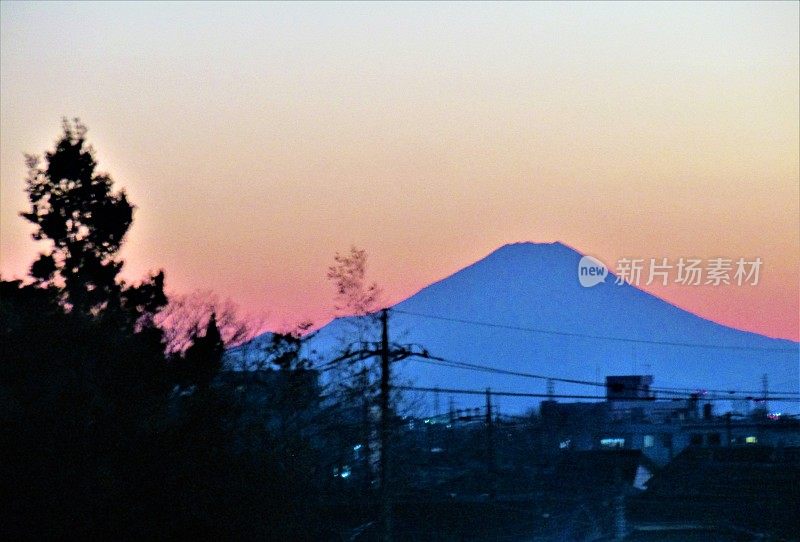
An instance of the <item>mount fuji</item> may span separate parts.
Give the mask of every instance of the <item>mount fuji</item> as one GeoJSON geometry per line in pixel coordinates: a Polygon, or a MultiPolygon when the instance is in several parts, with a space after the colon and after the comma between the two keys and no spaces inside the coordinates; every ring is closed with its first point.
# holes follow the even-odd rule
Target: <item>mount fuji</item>
{"type": "MultiPolygon", "coordinates": [[[[694,390],[720,390],[716,397],[725,398],[725,390],[743,390],[758,396],[766,373],[770,389],[797,393],[800,389],[800,361],[798,343],[734,329],[706,320],[628,284],[617,285],[610,271],[604,282],[588,288],[579,284],[578,269],[582,254],[559,242],[550,244],[520,243],[505,245],[475,263],[423,289],[392,307],[389,319],[389,331],[392,342],[421,344],[432,356],[505,370],[533,373],[557,378],[603,382],[606,375],[653,374],[655,387],[694,390]]],[[[394,365],[395,378],[417,386],[539,393],[546,393],[547,381],[443,366],[408,359],[394,365]]],[[[338,318],[319,330],[308,342],[309,350],[330,358],[335,356],[354,328],[351,318],[338,318]]],[[[541,399],[520,397],[499,397],[496,401],[504,411],[523,411],[536,406],[541,399]]],[[[604,395],[604,389],[575,384],[555,382],[555,394],[604,395]]],[[[484,399],[478,396],[454,395],[457,408],[478,406],[484,399]]],[[[797,410],[797,403],[787,405],[775,404],[772,409],[797,410]]]]}

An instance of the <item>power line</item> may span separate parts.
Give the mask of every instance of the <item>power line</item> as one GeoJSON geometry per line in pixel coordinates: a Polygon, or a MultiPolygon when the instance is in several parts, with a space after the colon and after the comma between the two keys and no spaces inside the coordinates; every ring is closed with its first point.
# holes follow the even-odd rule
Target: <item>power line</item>
{"type": "MultiPolygon", "coordinates": [[[[448,359],[439,356],[425,355],[413,355],[415,361],[426,363],[436,366],[442,366],[498,374],[542,380],[549,380],[566,383],[589,386],[607,388],[607,384],[599,382],[556,377],[525,372],[508,370],[482,365],[448,359]]],[[[756,395],[762,393],[761,391],[737,390],[718,390],[702,388],[698,390],[687,388],[651,387],[647,389],[661,393],[681,396],[701,392],[723,393],[730,396],[723,399],[746,399],[740,395],[756,395]]],[[[776,391],[771,393],[783,395],[800,395],[800,392],[786,391],[776,391]]],[[[637,386],[633,389],[644,391],[643,387],[637,386]]]]}
{"type": "MultiPolygon", "coordinates": [[[[430,355],[426,350],[421,348],[421,353],[415,353],[409,349],[403,349],[404,357],[413,356],[417,361],[434,365],[528,378],[554,381],[579,385],[607,388],[606,383],[536,374],[525,372],[508,370],[430,355]]],[[[725,398],[713,398],[717,400],[751,400],[756,394],[763,394],[763,391],[698,388],[647,387],[637,386],[633,389],[643,391],[647,390],[670,395],[684,396],[703,392],[726,394],[725,398]]],[[[394,308],[389,310],[400,313],[455,322],[519,330],[549,333],[545,331],[528,328],[423,314],[394,308]]],[[[670,343],[620,338],[603,337],[562,332],[551,332],[561,334],[633,342],[643,342],[664,345],[690,346],[716,348],[759,349],[755,347],[740,347],[717,345],[707,345],[684,343],[670,343]]],[[[366,352],[362,350],[347,353],[317,368],[322,372],[334,369],[339,361],[364,361],[376,355],[377,351],[366,352]]],[[[775,391],[771,393],[782,395],[796,395],[800,396],[800,392],[790,391],[775,391]]],[[[704,402],[712,398],[703,397],[704,402]]],[[[781,351],[791,351],[786,349],[777,349],[781,351]]],[[[363,343],[364,346],[373,343],[363,343]]]]}
{"type": "Polygon", "coordinates": [[[667,341],[660,341],[588,334],[573,332],[560,331],[502,324],[483,321],[449,317],[420,313],[393,308],[391,310],[397,313],[444,321],[503,329],[582,338],[657,345],[666,346],[733,350],[756,351],[784,353],[797,353],[798,349],[742,346],[713,344],[687,343],[667,341]]]}
{"type": "MultiPolygon", "coordinates": [[[[543,380],[554,381],[579,385],[607,388],[606,383],[549,376],[517,371],[511,371],[483,365],[452,360],[438,356],[433,356],[427,353],[411,353],[407,359],[436,366],[453,368],[543,380]]],[[[728,400],[760,400],[759,392],[747,390],[724,390],[703,388],[702,390],[686,388],[649,387],[650,391],[677,396],[670,399],[674,401],[699,392],[705,392],[726,394],[726,397],[705,397],[699,398],[702,402],[728,400]]],[[[775,394],[784,395],[798,395],[798,398],[776,398],[775,401],[800,401],[800,392],[786,391],[776,391],[775,394]]],[[[607,399],[607,397],[593,396],[552,395],[553,398],[566,398],[607,399]]],[[[322,372],[334,369],[334,362],[328,362],[318,369],[322,372]]],[[[635,398],[635,400],[654,400],[654,398],[635,398]]],[[[634,389],[643,391],[645,389],[637,385],[634,389]]],[[[367,359],[375,356],[373,354],[359,360],[367,359]]],[[[541,397],[552,397],[548,394],[541,397]]],[[[446,390],[440,388],[440,392],[446,390]]]]}
{"type": "MultiPolygon", "coordinates": [[[[454,368],[542,380],[547,380],[578,385],[607,388],[607,383],[550,376],[518,371],[512,371],[484,365],[453,360],[428,354],[413,353],[409,359],[435,366],[454,368]]],[[[669,395],[684,396],[702,392],[725,394],[727,397],[714,398],[718,400],[752,400],[757,399],[757,395],[764,391],[697,388],[648,387],[647,390],[669,395]]],[[[335,368],[335,362],[329,362],[317,369],[324,372],[335,368]]],[[[782,395],[796,395],[800,396],[800,392],[788,391],[775,391],[771,393],[782,395]]],[[[636,386],[633,390],[646,391],[642,386],[636,386]]],[[[374,354],[363,358],[358,359],[362,361],[374,357],[374,354]]],[[[710,399],[703,397],[703,401],[710,399]]]]}
{"type": "Polygon", "coordinates": [[[507,370],[488,366],[465,362],[451,360],[437,356],[432,356],[416,356],[415,361],[426,363],[436,366],[441,366],[484,372],[537,379],[582,385],[606,388],[605,383],[547,376],[524,372],[507,370]]]}
{"type": "MultiPolygon", "coordinates": [[[[491,390],[492,395],[512,397],[546,398],[573,399],[602,400],[606,400],[608,397],[598,395],[558,394],[551,395],[543,393],[500,391],[491,390]]],[[[409,391],[430,392],[435,392],[468,395],[485,395],[485,390],[468,389],[458,388],[424,387],[404,385],[396,385],[394,389],[409,391]]],[[[787,402],[800,402],[800,398],[794,397],[770,397],[770,401],[787,402]]],[[[654,398],[621,398],[622,401],[654,401],[654,398]]],[[[708,398],[703,401],[712,401],[729,400],[728,398],[708,398]]],[[[673,398],[672,401],[678,401],[678,398],[673,398]]]]}
{"type": "MultiPolygon", "coordinates": [[[[437,390],[442,393],[460,394],[467,395],[481,395],[485,396],[486,390],[461,389],[453,388],[443,388],[439,387],[435,388],[403,385],[398,385],[393,388],[407,391],[434,392],[437,390]]],[[[524,397],[545,398],[550,396],[545,394],[522,392],[499,391],[491,390],[493,395],[513,397],[524,397]]],[[[585,399],[596,399],[601,400],[606,399],[605,396],[579,395],[569,395],[561,394],[551,396],[556,398],[585,399]]]]}

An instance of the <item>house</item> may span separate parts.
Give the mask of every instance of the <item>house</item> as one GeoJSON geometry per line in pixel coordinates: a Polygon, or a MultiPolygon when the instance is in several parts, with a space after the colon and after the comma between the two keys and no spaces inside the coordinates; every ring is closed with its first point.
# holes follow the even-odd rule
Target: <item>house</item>
{"type": "Polygon", "coordinates": [[[688,447],[725,447],[750,446],[759,444],[779,447],[800,446],[800,420],[782,415],[767,415],[763,409],[757,409],[748,414],[715,414],[712,401],[704,402],[698,394],[667,399],[657,399],[651,390],[653,379],[648,375],[608,376],[606,380],[607,392],[606,401],[591,403],[560,403],[553,401],[543,401],[540,410],[544,432],[545,447],[551,451],[612,449],[639,450],[656,465],[663,466],[688,447]]]}
{"type": "Polygon", "coordinates": [[[778,447],[755,444],[744,446],[689,446],[668,465],[654,474],[648,482],[646,491],[628,500],[626,512],[631,530],[631,540],[697,539],[708,540],[796,539],[800,529],[800,517],[797,513],[800,508],[800,447],[778,447]],[[681,528],[684,530],[684,538],[667,538],[665,532],[681,528]],[[696,538],[702,530],[714,534],[696,538]],[[653,538],[655,532],[659,532],[661,537],[653,538]]]}

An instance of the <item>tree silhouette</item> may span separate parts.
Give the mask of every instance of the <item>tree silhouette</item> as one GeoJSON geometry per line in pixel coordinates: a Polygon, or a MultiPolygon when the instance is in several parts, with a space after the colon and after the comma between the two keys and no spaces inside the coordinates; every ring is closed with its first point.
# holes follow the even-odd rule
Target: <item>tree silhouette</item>
{"type": "Polygon", "coordinates": [[[367,252],[363,249],[359,249],[355,246],[351,246],[349,253],[344,255],[337,252],[334,257],[334,264],[328,267],[327,278],[333,282],[336,288],[337,296],[335,309],[340,316],[364,316],[375,311],[378,307],[382,293],[376,282],[368,283],[366,277],[367,252]]]}
{"type": "Polygon", "coordinates": [[[255,338],[263,328],[263,320],[249,315],[244,315],[233,301],[221,298],[212,291],[197,290],[189,294],[171,294],[168,305],[161,309],[156,318],[156,323],[164,332],[166,350],[168,354],[183,354],[191,345],[193,340],[207,328],[211,313],[215,315],[216,323],[226,348],[239,346],[255,338]]]}
{"type": "Polygon", "coordinates": [[[192,344],[186,351],[184,355],[184,365],[188,382],[203,387],[207,387],[221,368],[224,345],[216,319],[216,314],[212,313],[204,334],[195,336],[192,344]]]}
{"type": "Polygon", "coordinates": [[[120,287],[115,280],[123,263],[116,258],[132,220],[134,206],[130,204],[124,190],[113,192],[113,182],[110,176],[96,171],[97,165],[93,148],[86,141],[86,127],[77,119],[71,122],[65,119],[63,123],[63,133],[52,151],[46,152],[43,166],[38,156],[26,155],[27,172],[26,189],[31,205],[31,210],[20,215],[37,227],[32,236],[36,240],[51,241],[50,251],[41,254],[31,268],[31,276],[40,284],[54,284],[63,287],[63,301],[74,310],[85,313],[99,311],[119,297],[120,287]]]}
{"type": "Polygon", "coordinates": [[[151,429],[163,420],[170,385],[160,330],[154,324],[154,316],[166,302],[163,271],[134,286],[117,279],[123,263],[117,256],[132,221],[133,208],[123,191],[114,191],[110,176],[98,173],[93,151],[86,141],[86,127],[77,121],[63,123],[63,132],[52,151],[45,153],[44,166],[36,156],[27,155],[28,174],[25,182],[31,208],[21,216],[35,225],[34,239],[49,243],[46,251],[30,266],[31,281],[0,281],[0,401],[4,433],[0,446],[14,468],[0,470],[0,477],[17,488],[15,504],[6,512],[15,519],[13,532],[25,538],[59,538],[67,536],[86,539],[99,534],[123,517],[123,508],[106,507],[107,500],[121,500],[138,482],[132,475],[134,465],[144,469],[145,447],[155,436],[151,429]]]}
{"type": "Polygon", "coordinates": [[[62,135],[43,161],[28,155],[27,190],[31,208],[21,216],[36,226],[33,238],[50,244],[30,268],[31,281],[0,281],[0,455],[0,478],[15,494],[0,510],[0,539],[213,538],[297,540],[319,539],[320,521],[308,504],[316,486],[315,455],[310,438],[303,434],[311,415],[306,413],[319,396],[315,376],[300,353],[299,336],[283,337],[275,349],[280,368],[256,384],[259,393],[241,393],[218,379],[226,340],[242,336],[225,311],[217,310],[196,326],[186,349],[173,354],[183,371],[183,381],[198,386],[198,393],[176,394],[158,316],[167,302],[162,271],[137,285],[127,284],[117,276],[123,264],[118,254],[132,221],[133,206],[122,191],[115,191],[110,176],[96,172],[95,154],[86,141],[86,128],[78,120],[64,123],[62,135]]]}

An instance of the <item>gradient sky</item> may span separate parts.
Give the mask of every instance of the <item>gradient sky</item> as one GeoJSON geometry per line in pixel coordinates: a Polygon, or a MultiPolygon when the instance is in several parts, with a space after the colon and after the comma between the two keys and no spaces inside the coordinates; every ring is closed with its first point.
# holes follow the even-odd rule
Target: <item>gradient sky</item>
{"type": "Polygon", "coordinates": [[[287,327],[304,318],[322,324],[332,313],[333,289],[324,276],[335,252],[356,244],[370,253],[370,273],[393,302],[513,241],[561,241],[612,264],[620,257],[761,257],[764,263],[758,287],[664,287],[650,290],[693,312],[725,324],[774,336],[799,339],[800,257],[800,17],[797,2],[657,4],[597,3],[476,4],[230,4],[36,3],[2,2],[0,11],[0,270],[4,278],[24,275],[38,250],[17,212],[25,208],[23,152],[43,153],[58,138],[61,116],[78,116],[86,123],[100,162],[138,207],[125,250],[126,277],[137,279],[150,269],[165,268],[172,292],[211,289],[236,301],[248,312],[266,314],[272,327],[287,327]]]}

